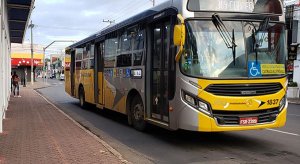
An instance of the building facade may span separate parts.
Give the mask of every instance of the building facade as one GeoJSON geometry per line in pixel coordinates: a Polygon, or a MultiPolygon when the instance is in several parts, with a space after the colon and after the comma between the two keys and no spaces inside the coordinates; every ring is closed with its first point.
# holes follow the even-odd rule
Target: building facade
{"type": "Polygon", "coordinates": [[[10,97],[11,89],[11,43],[22,43],[24,36],[26,28],[27,28],[28,18],[32,10],[32,5],[33,7],[34,0],[0,0],[0,133],[4,132],[3,131],[3,119],[5,119],[5,111],[7,110],[10,97]]]}
{"type": "Polygon", "coordinates": [[[0,0],[0,51],[0,134],[3,130],[2,121],[5,117],[5,111],[7,110],[9,98],[10,98],[10,86],[9,88],[11,82],[9,76],[10,78],[10,50],[11,52],[10,43],[10,39],[9,34],[8,19],[6,3],[4,0],[0,0]]]}
{"type": "Polygon", "coordinates": [[[288,50],[288,62],[287,60],[288,65],[287,69],[288,71],[288,75],[289,83],[296,82],[300,87],[300,70],[299,66],[300,62],[300,0],[296,0],[292,1],[285,1],[290,3],[285,3],[286,7],[285,11],[286,17],[286,25],[288,32],[287,42],[288,50]]]}

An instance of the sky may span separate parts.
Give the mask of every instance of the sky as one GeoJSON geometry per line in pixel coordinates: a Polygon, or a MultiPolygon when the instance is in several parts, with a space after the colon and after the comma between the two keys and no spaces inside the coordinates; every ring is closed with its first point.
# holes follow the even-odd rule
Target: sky
{"type": "MultiPolygon", "coordinates": [[[[30,19],[34,25],[33,32],[33,43],[45,46],[56,40],[70,40],[79,41],[95,33],[103,28],[107,27],[109,24],[102,21],[105,20],[113,20],[117,23],[132,16],[152,7],[153,4],[151,0],[35,0],[34,8],[30,19]]],[[[72,42],[67,42],[63,43],[55,43],[47,49],[46,54],[50,54],[59,53],[63,51],[65,47],[72,44],[72,42]]],[[[26,43],[30,43],[30,29],[27,29],[24,41],[26,43]]],[[[156,5],[168,0],[155,0],[156,5]]]]}

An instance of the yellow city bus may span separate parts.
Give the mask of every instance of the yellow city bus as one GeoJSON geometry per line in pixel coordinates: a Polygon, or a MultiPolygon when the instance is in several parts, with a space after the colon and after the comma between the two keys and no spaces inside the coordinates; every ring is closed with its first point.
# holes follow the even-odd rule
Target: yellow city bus
{"type": "Polygon", "coordinates": [[[153,124],[170,130],[185,129],[185,130],[211,132],[222,131],[249,130],[281,127],[285,125],[288,102],[286,98],[287,82],[286,67],[287,49],[285,24],[282,1],[275,0],[170,0],[119,23],[104,29],[93,35],[68,47],[66,51],[71,57],[70,69],[66,71],[66,92],[79,99],[82,107],[87,103],[95,104],[100,109],[106,108],[127,115],[129,124],[140,130],[144,130],[147,124],[153,124]]]}

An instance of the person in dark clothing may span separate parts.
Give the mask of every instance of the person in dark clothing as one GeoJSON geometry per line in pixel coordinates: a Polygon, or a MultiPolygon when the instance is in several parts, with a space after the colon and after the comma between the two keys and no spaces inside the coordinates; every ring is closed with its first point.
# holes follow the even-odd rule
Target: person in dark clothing
{"type": "Polygon", "coordinates": [[[14,72],[14,73],[12,77],[13,89],[14,97],[22,97],[19,95],[19,83],[20,79],[18,75],[17,75],[15,71],[14,72]],[[15,91],[16,93],[16,88],[17,90],[17,96],[16,95],[15,91]]]}

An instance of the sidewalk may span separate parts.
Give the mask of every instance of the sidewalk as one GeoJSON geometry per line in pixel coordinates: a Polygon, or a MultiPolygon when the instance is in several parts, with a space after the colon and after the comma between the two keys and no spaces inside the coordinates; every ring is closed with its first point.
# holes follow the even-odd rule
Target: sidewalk
{"type": "Polygon", "coordinates": [[[107,163],[111,164],[124,163],[129,163],[125,160],[123,160],[121,155],[103,141],[79,126],[53,106],[32,89],[46,86],[43,82],[38,82],[33,86],[28,85],[26,88],[21,87],[21,98],[16,98],[12,96],[10,101],[7,113],[6,112],[7,119],[4,120],[4,133],[0,134],[0,163],[81,163],[107,163]]]}

